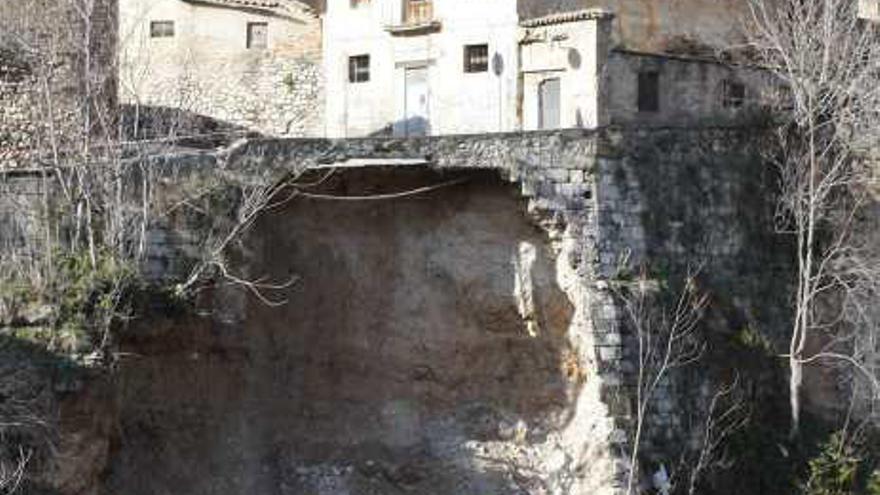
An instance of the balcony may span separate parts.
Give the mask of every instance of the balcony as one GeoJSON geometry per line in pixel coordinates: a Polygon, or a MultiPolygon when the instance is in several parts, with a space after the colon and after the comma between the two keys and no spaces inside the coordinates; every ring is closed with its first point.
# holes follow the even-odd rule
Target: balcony
{"type": "Polygon", "coordinates": [[[441,28],[441,23],[434,16],[433,0],[403,0],[402,13],[400,22],[392,25],[386,26],[386,30],[394,35],[414,35],[437,31],[441,28]]]}

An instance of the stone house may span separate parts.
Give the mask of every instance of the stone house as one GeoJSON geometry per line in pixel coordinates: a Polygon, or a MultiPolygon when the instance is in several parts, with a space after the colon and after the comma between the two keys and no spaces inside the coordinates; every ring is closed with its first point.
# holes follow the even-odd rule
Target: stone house
{"type": "Polygon", "coordinates": [[[616,123],[637,123],[649,125],[716,123],[740,118],[744,111],[759,100],[760,92],[769,82],[763,73],[717,62],[716,52],[738,43],[735,18],[745,15],[745,3],[690,0],[676,2],[541,0],[489,0],[481,3],[444,0],[330,0],[324,16],[324,61],[327,93],[336,96],[326,100],[327,135],[333,138],[388,134],[402,136],[514,131],[577,127],[590,128],[616,123]]]}
{"type": "MultiPolygon", "coordinates": [[[[189,116],[215,122],[220,129],[240,128],[272,135],[300,137],[323,135],[320,21],[315,0],[310,3],[293,0],[120,0],[120,39],[119,95],[122,103],[134,114],[161,116],[172,110],[175,119],[189,116]]],[[[151,125],[164,129],[170,124],[151,121],[151,125]]],[[[191,132],[204,132],[202,126],[191,132]]]]}

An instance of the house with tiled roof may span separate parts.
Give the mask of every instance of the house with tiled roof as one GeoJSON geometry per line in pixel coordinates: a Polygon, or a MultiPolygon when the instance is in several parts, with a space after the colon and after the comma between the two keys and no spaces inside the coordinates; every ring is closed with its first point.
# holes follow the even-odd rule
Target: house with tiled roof
{"type": "Polygon", "coordinates": [[[120,41],[119,96],[135,123],[132,132],[138,137],[171,133],[200,135],[216,130],[237,129],[281,136],[315,136],[323,134],[323,89],[321,59],[321,32],[318,3],[293,0],[120,0],[120,41]]]}
{"type": "Polygon", "coordinates": [[[354,137],[380,135],[408,136],[521,131],[560,128],[591,128],[617,123],[658,125],[726,122],[746,114],[768,82],[760,72],[721,62],[720,53],[741,43],[737,27],[745,14],[746,0],[727,2],[693,0],[121,0],[119,99],[140,117],[133,120],[145,128],[184,129],[174,119],[184,116],[211,120],[217,126],[194,125],[192,133],[237,129],[279,136],[354,137]]]}

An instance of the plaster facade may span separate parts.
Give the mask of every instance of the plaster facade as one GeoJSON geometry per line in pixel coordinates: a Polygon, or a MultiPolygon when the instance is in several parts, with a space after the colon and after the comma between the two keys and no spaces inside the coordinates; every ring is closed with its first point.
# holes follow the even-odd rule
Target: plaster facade
{"type": "Polygon", "coordinates": [[[293,136],[314,136],[323,134],[323,86],[320,66],[321,50],[320,22],[315,11],[305,4],[293,0],[281,2],[192,2],[180,0],[120,0],[120,33],[121,43],[119,79],[120,101],[138,113],[152,109],[172,109],[217,120],[224,124],[270,135],[293,136]],[[249,32],[253,29],[263,30],[264,34],[256,34],[253,46],[249,46],[249,32]]]}
{"type": "Polygon", "coordinates": [[[554,15],[522,22],[519,39],[522,80],[521,111],[521,130],[535,130],[549,127],[546,121],[555,113],[559,113],[554,123],[560,128],[595,128],[607,122],[602,102],[601,87],[603,72],[606,62],[609,31],[612,17],[604,11],[581,11],[573,15],[554,15]],[[556,79],[559,86],[558,108],[547,108],[546,93],[541,87],[556,79]]]}
{"type": "Polygon", "coordinates": [[[333,0],[328,3],[324,23],[325,70],[328,95],[334,96],[327,99],[327,137],[351,137],[378,134],[408,135],[413,133],[407,121],[426,119],[425,134],[473,133],[513,130],[516,124],[515,104],[517,91],[517,17],[515,3],[509,0],[490,0],[479,2],[431,1],[433,11],[428,19],[412,21],[405,19],[402,0],[375,0],[363,2],[333,0]],[[469,45],[487,45],[488,65],[485,70],[469,73],[464,70],[465,48],[469,45]],[[369,81],[353,82],[349,81],[349,57],[369,55],[369,81]],[[427,98],[421,112],[407,105],[407,74],[419,69],[427,71],[424,85],[409,84],[411,94],[409,101],[427,98]]]}

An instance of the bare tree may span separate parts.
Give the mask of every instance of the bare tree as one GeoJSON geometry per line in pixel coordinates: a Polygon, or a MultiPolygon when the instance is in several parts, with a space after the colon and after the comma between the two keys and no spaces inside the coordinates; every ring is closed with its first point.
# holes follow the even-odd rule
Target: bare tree
{"type": "MultiPolygon", "coordinates": [[[[181,137],[192,138],[189,127],[168,121],[154,127],[169,130],[165,135],[140,131],[116,102],[116,19],[111,0],[9,0],[0,3],[0,42],[10,45],[28,63],[27,90],[35,103],[30,109],[34,132],[27,165],[43,191],[38,219],[27,228],[39,227],[41,232],[28,232],[27,246],[0,246],[0,289],[20,286],[53,312],[39,323],[55,330],[47,343],[48,349],[74,354],[63,341],[63,306],[70,303],[64,292],[71,288],[90,291],[78,296],[77,323],[89,336],[87,349],[74,349],[82,365],[107,365],[115,360],[112,330],[131,316],[127,301],[142,279],[150,229],[161,220],[163,213],[153,199],[157,178],[149,158],[172,151],[181,137]]],[[[54,452],[31,451],[26,438],[6,433],[20,427],[23,411],[8,408],[18,397],[6,397],[0,410],[0,494],[10,493],[29,477],[25,469],[51,465],[43,459],[54,452]]],[[[241,236],[271,196],[256,195],[242,205],[248,211],[223,227],[229,231],[212,233],[227,241],[202,258],[213,261],[222,258],[222,247],[241,236]]],[[[7,324],[22,315],[21,295],[0,290],[0,322],[7,324]]],[[[55,436],[57,425],[41,408],[30,408],[28,420],[42,425],[55,436]]],[[[21,204],[15,218],[33,215],[35,204],[21,204]]],[[[0,382],[4,387],[16,383],[14,377],[2,376],[0,382]]],[[[187,113],[182,108],[169,116],[174,120],[187,113]]],[[[250,289],[256,283],[236,279],[250,289]]]]}
{"type": "Polygon", "coordinates": [[[11,495],[17,492],[24,478],[25,471],[30,460],[31,454],[20,447],[17,460],[10,465],[0,462],[0,494],[7,495],[11,495]]]}
{"type": "Polygon", "coordinates": [[[683,464],[679,470],[685,473],[683,482],[686,483],[686,494],[691,495],[696,495],[700,493],[699,489],[700,483],[708,472],[729,467],[730,463],[727,454],[727,443],[730,438],[748,424],[749,418],[749,412],[739,386],[738,374],[729,384],[719,387],[712,395],[703,421],[699,424],[700,428],[697,434],[699,445],[695,456],[683,455],[683,464]]]}
{"type": "Polygon", "coordinates": [[[696,362],[703,353],[704,344],[698,336],[698,324],[708,303],[708,297],[699,291],[694,276],[688,276],[682,289],[671,306],[667,308],[661,301],[657,283],[649,278],[643,269],[633,282],[615,289],[615,294],[623,309],[626,323],[630,328],[637,344],[635,388],[636,398],[635,422],[630,455],[630,465],[627,482],[627,493],[632,494],[636,488],[639,454],[646,422],[658,390],[669,378],[669,374],[675,369],[696,362]]]}
{"type": "Polygon", "coordinates": [[[802,415],[802,391],[805,365],[822,359],[848,363],[876,384],[876,374],[865,366],[865,356],[854,352],[853,334],[876,332],[876,315],[858,309],[877,295],[877,269],[865,261],[876,260],[876,247],[859,245],[854,221],[867,202],[865,186],[869,175],[863,152],[877,147],[880,118],[880,45],[877,27],[859,17],[859,2],[852,0],[750,0],[751,16],[746,23],[750,45],[759,62],[777,77],[781,86],[776,103],[777,126],[774,159],[778,166],[782,189],[778,213],[780,229],[796,238],[797,281],[788,357],[792,437],[798,434],[802,415]]]}

